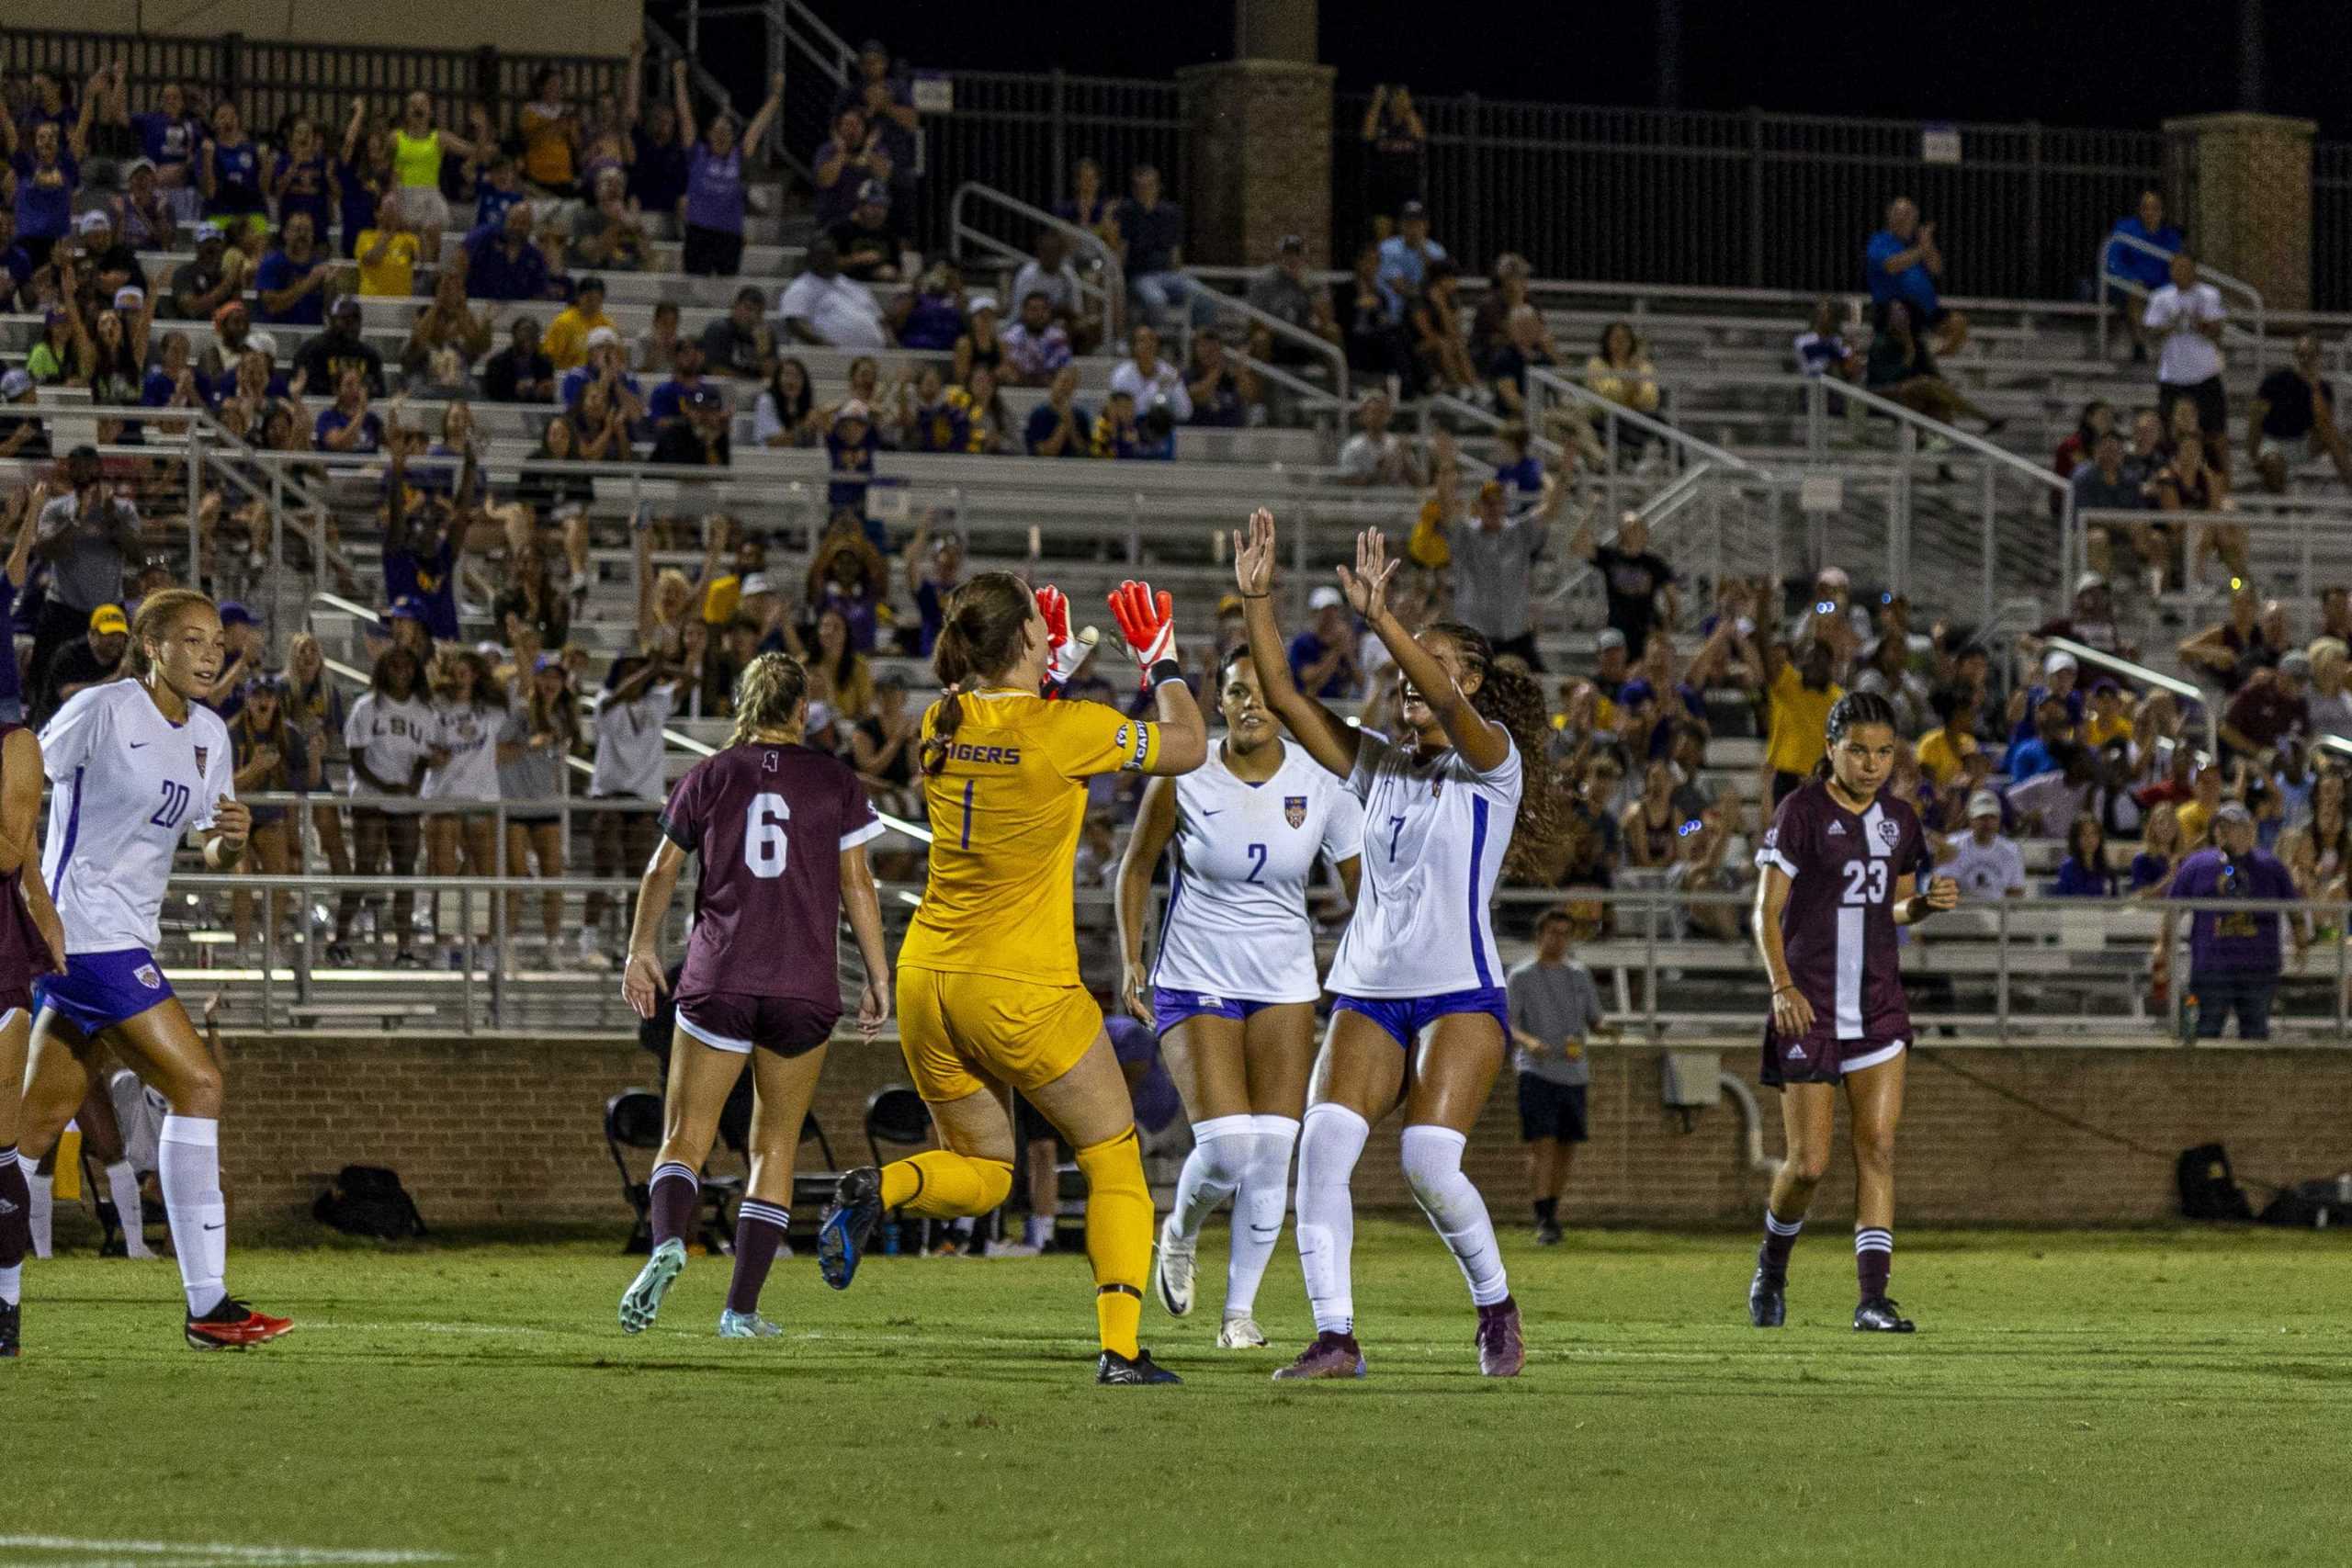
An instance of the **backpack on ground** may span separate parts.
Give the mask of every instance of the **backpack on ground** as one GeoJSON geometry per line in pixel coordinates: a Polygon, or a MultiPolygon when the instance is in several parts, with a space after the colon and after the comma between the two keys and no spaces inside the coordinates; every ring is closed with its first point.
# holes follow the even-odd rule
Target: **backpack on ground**
{"type": "Polygon", "coordinates": [[[2227,1151],[2217,1142],[2187,1149],[2178,1156],[2177,1169],[2183,1217],[2192,1220],[2249,1221],[2254,1215],[2246,1197],[2235,1182],[2227,1151]]]}
{"type": "Polygon", "coordinates": [[[424,1235],[427,1230],[411,1196],[405,1191],[396,1172],[389,1168],[347,1165],[335,1176],[333,1185],[315,1201],[312,1217],[344,1234],[394,1240],[424,1235]]]}

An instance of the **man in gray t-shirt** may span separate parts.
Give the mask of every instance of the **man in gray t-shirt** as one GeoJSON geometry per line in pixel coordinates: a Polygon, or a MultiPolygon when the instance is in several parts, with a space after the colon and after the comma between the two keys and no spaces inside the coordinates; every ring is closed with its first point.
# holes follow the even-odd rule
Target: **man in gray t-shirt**
{"type": "Polygon", "coordinates": [[[76,446],[65,461],[72,491],[49,502],[39,513],[35,539],[36,551],[51,567],[51,586],[36,627],[31,669],[39,679],[61,647],[85,636],[93,613],[102,605],[122,603],[126,560],[140,550],[141,522],[130,500],[116,497],[95,446],[76,446]]]}
{"type": "Polygon", "coordinates": [[[1595,1033],[1613,1038],[1619,1032],[1606,1022],[1591,972],[1568,958],[1572,922],[1566,909],[1548,909],[1538,921],[1536,956],[1509,971],[1507,987],[1523,1140],[1529,1145],[1530,1188],[1539,1245],[1553,1245],[1562,1239],[1555,1213],[1575,1145],[1588,1138],[1586,1041],[1595,1033]]]}
{"type": "Polygon", "coordinates": [[[1506,492],[1499,482],[1489,480],[1479,489],[1474,517],[1455,521],[1449,531],[1455,617],[1485,634],[1497,655],[1517,653],[1538,673],[1544,668],[1536,651],[1530,610],[1530,591],[1535,558],[1544,549],[1552,508],[1550,502],[1514,517],[1508,514],[1506,492]]]}

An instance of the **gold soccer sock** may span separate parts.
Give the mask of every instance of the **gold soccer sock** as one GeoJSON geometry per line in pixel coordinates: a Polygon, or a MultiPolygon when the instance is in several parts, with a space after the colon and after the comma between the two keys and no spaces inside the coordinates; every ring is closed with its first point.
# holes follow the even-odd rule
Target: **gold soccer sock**
{"type": "Polygon", "coordinates": [[[943,1219],[985,1214],[1002,1204],[1010,1193],[1013,1170],[1008,1162],[972,1158],[948,1150],[933,1150],[887,1166],[882,1168],[882,1201],[886,1209],[899,1209],[921,1217],[943,1219]]]}
{"type": "Polygon", "coordinates": [[[1087,1181],[1086,1229],[1087,1251],[1097,1285],[1096,1307],[1102,1347],[1131,1359],[1138,1354],[1137,1336],[1144,1284],[1149,1265],[1155,1213],[1143,1171],[1137,1134],[1132,1124],[1114,1139],[1077,1151],[1076,1159],[1087,1181]]]}

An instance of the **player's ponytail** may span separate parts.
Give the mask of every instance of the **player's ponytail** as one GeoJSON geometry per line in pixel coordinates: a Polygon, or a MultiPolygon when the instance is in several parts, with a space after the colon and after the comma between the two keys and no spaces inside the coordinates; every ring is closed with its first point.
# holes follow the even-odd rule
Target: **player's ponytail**
{"type": "Polygon", "coordinates": [[[754,657],[740,675],[734,690],[735,716],[729,743],[731,747],[750,744],[758,730],[798,732],[801,707],[808,687],[806,669],[798,660],[779,652],[766,652],[754,657]]]}
{"type": "Polygon", "coordinates": [[[1010,572],[996,571],[978,574],[952,592],[944,608],[943,626],[933,650],[933,669],[945,689],[922,747],[922,766],[925,774],[936,774],[944,768],[951,744],[963,718],[966,694],[1004,675],[1025,651],[1024,631],[1036,604],[1028,585],[1010,572]]]}
{"type": "Polygon", "coordinates": [[[184,614],[198,608],[211,614],[216,609],[213,600],[195,589],[175,588],[159,591],[141,600],[130,627],[129,663],[132,675],[143,681],[151,675],[154,660],[150,649],[169,640],[184,614]]]}
{"type": "Polygon", "coordinates": [[[1851,692],[1841,697],[1831,708],[1826,719],[1824,753],[1812,773],[1815,780],[1826,780],[1831,774],[1830,754],[1854,728],[1868,725],[1879,725],[1899,730],[1897,716],[1890,700],[1879,692],[1851,692]]]}
{"type": "Polygon", "coordinates": [[[1476,672],[1479,682],[1468,695],[1472,707],[1488,721],[1505,728],[1520,754],[1522,773],[1521,804],[1508,864],[1511,874],[1546,863],[1565,832],[1567,817],[1566,793],[1549,758],[1552,735],[1548,708],[1542,688],[1532,676],[1515,667],[1496,665],[1490,640],[1464,623],[1448,621],[1432,624],[1429,632],[1445,637],[1456,649],[1467,676],[1476,672]]]}

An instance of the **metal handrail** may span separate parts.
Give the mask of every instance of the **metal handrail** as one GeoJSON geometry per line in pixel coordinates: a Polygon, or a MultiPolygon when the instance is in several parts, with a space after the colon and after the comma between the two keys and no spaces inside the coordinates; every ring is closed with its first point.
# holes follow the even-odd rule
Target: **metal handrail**
{"type": "Polygon", "coordinates": [[[1656,417],[1624,406],[1560,375],[1555,368],[1530,367],[1529,381],[1567,400],[1589,406],[1624,422],[1686,452],[1716,463],[1720,467],[1762,479],[1771,479],[1770,472],[1756,463],[1679,429],[1656,417]]]}
{"type": "MultiPolygon", "coordinates": [[[[1248,302],[1246,298],[1210,289],[1220,313],[1237,314],[1243,320],[1267,327],[1273,336],[1300,344],[1330,363],[1333,376],[1332,389],[1343,405],[1352,402],[1349,365],[1343,349],[1323,338],[1297,327],[1248,302]]],[[[1192,268],[1185,268],[1188,276],[1193,273],[1192,268]]]]}
{"type": "Polygon", "coordinates": [[[1001,257],[1015,257],[1034,262],[1035,256],[969,225],[963,215],[967,199],[977,199],[1001,209],[1035,224],[1060,231],[1072,242],[1074,254],[1090,253],[1101,262],[1104,282],[1097,284],[1080,278],[1080,292],[1091,292],[1103,299],[1105,331],[1115,331],[1125,296],[1124,265],[1115,253],[1095,233],[987,185],[967,181],[956,188],[949,203],[950,241],[960,250],[961,242],[967,238],[1001,257]]]}
{"type": "MultiPolygon", "coordinates": [[[[2111,231],[2102,239],[2093,269],[2098,281],[2096,301],[2101,310],[2097,323],[2097,347],[2100,357],[2106,357],[2110,327],[2109,293],[2111,288],[2136,299],[2146,297],[2150,291],[2132,280],[2109,273],[2107,260],[2111,247],[2118,244],[2144,254],[2167,258],[2176,254],[2135,236],[2111,231]]],[[[2224,332],[2251,339],[2255,346],[2256,373],[2263,370],[2267,340],[2267,303],[2261,291],[2250,283],[2200,263],[2194,264],[2198,278],[2221,289],[2237,289],[2250,300],[2255,325],[2250,333],[2232,322],[2224,322],[2224,332]]]]}
{"type": "Polygon", "coordinates": [[[2200,686],[2066,637],[2053,637],[2043,639],[2047,649],[2068,653],[2079,663],[2102,669],[2125,677],[2138,684],[2157,688],[2196,704],[2205,718],[2208,757],[2221,756],[2217,705],[2200,686]]]}

